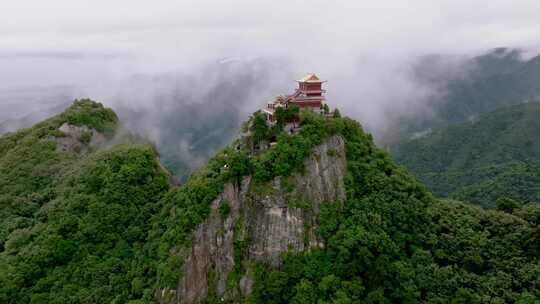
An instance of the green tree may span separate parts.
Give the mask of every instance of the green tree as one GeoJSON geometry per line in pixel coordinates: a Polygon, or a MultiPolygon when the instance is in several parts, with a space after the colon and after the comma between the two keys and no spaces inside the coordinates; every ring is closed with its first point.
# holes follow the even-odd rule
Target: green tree
{"type": "Polygon", "coordinates": [[[276,124],[282,128],[287,123],[292,121],[296,119],[298,119],[300,112],[300,107],[294,104],[289,104],[286,108],[280,107],[277,108],[275,112],[276,122],[276,124]]]}
{"type": "Polygon", "coordinates": [[[269,129],[267,125],[265,116],[262,112],[257,112],[253,114],[253,115],[251,127],[251,134],[253,141],[255,144],[259,144],[261,141],[266,140],[269,134],[269,129]]]}
{"type": "Polygon", "coordinates": [[[511,213],[520,206],[516,201],[510,198],[506,197],[501,197],[497,199],[496,204],[496,209],[500,211],[505,211],[503,212],[511,213]]]}
{"type": "Polygon", "coordinates": [[[325,103],[322,107],[323,111],[324,114],[328,114],[330,111],[328,104],[325,103]]]}

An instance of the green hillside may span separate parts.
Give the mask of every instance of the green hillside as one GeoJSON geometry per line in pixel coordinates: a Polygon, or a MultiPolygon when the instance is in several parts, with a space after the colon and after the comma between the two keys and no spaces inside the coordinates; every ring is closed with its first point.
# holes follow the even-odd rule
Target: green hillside
{"type": "MultiPolygon", "coordinates": [[[[312,148],[329,136],[338,135],[345,139],[347,166],[346,183],[347,201],[325,205],[318,215],[318,234],[324,242],[324,247],[304,253],[291,253],[284,257],[283,267],[275,269],[263,264],[256,265],[255,284],[252,297],[229,302],[266,303],[419,303],[534,303],[540,299],[539,228],[540,211],[537,205],[529,205],[504,212],[488,211],[455,202],[439,202],[403,168],[396,165],[387,153],[377,148],[358,123],[348,118],[327,118],[307,113],[301,115],[302,130],[293,136],[276,129],[262,131],[263,137],[277,135],[277,144],[261,154],[254,155],[233,145],[216,154],[206,165],[195,172],[184,186],[170,190],[153,148],[134,144],[125,144],[110,148],[90,147],[82,152],[63,152],[56,149],[55,138],[65,136],[57,129],[64,123],[88,126],[112,136],[119,123],[113,112],[92,101],[80,101],[58,116],[30,128],[0,137],[0,205],[1,227],[0,268],[0,303],[153,303],[158,288],[176,287],[181,274],[182,254],[190,245],[193,230],[208,217],[212,200],[221,192],[226,182],[238,183],[243,176],[251,175],[256,183],[264,184],[276,176],[285,176],[302,171],[302,160],[310,155],[312,148]]],[[[242,243],[237,243],[237,259],[242,259],[242,243]]],[[[207,303],[223,303],[210,294],[207,303]]]]}
{"type": "Polygon", "coordinates": [[[411,117],[397,118],[396,129],[391,131],[397,134],[378,139],[384,142],[391,143],[401,140],[416,132],[422,132],[429,129],[445,127],[452,124],[462,123],[498,108],[517,104],[536,99],[540,96],[540,55],[528,59],[522,58],[522,52],[516,49],[504,48],[498,48],[473,58],[467,58],[438,55],[425,56],[417,61],[413,68],[415,80],[439,93],[431,97],[427,105],[428,115],[424,113],[411,117]]]}
{"type": "Polygon", "coordinates": [[[475,203],[487,207],[494,207],[497,198],[505,196],[524,202],[540,201],[540,119],[540,102],[532,102],[500,109],[483,115],[473,121],[438,130],[424,137],[404,142],[396,147],[392,151],[396,161],[406,166],[436,195],[442,197],[450,197],[475,203]]]}
{"type": "MultiPolygon", "coordinates": [[[[243,157],[241,151],[228,150],[211,160],[208,166],[190,179],[186,186],[175,191],[166,197],[158,234],[162,235],[160,243],[159,287],[175,288],[181,273],[175,270],[183,263],[175,252],[184,252],[189,243],[189,232],[208,215],[210,202],[218,193],[224,180],[232,180],[250,172],[257,183],[267,181],[276,176],[285,176],[302,169],[300,160],[309,154],[310,148],[329,136],[337,134],[345,138],[348,170],[346,181],[347,201],[324,205],[318,216],[319,227],[316,233],[324,240],[325,248],[303,253],[291,253],[284,257],[284,265],[278,270],[263,264],[256,264],[255,284],[252,296],[246,300],[236,298],[227,300],[231,303],[392,303],[396,302],[417,303],[484,303],[492,301],[502,303],[534,303],[540,296],[540,266],[537,255],[539,243],[538,217],[540,210],[534,205],[516,209],[512,215],[498,211],[486,211],[460,203],[435,201],[422,185],[402,168],[393,163],[389,156],[374,145],[371,136],[365,133],[357,122],[347,118],[324,119],[309,114],[302,119],[303,130],[297,135],[280,134],[276,145],[267,152],[255,158],[243,157]],[[235,174],[217,173],[227,163],[235,174]]],[[[243,242],[235,243],[235,259],[243,259],[243,242]]],[[[220,298],[210,295],[207,303],[221,303],[220,298]]],[[[239,285],[230,283],[228,289],[239,285]]]]}
{"type": "Polygon", "coordinates": [[[303,254],[288,254],[280,270],[269,270],[263,266],[259,266],[253,303],[512,303],[529,304],[538,303],[540,296],[540,264],[537,254],[540,249],[539,204],[529,205],[512,215],[497,211],[488,211],[459,202],[448,201],[434,202],[415,216],[429,215],[431,223],[427,224],[412,215],[412,210],[397,213],[390,210],[399,206],[399,202],[380,204],[379,208],[374,208],[375,203],[364,206],[361,202],[351,205],[349,201],[342,210],[323,210],[321,221],[323,225],[320,233],[327,237],[327,249],[303,254]],[[404,232],[419,224],[425,229],[423,233],[404,232]],[[408,228],[401,223],[393,223],[398,215],[408,222],[408,228]],[[389,221],[385,220],[391,216],[395,217],[389,221]]]}
{"type": "Polygon", "coordinates": [[[448,96],[446,97],[448,101],[444,106],[438,109],[438,116],[443,118],[449,123],[461,122],[473,116],[497,109],[498,107],[521,103],[540,96],[540,56],[535,57],[527,61],[517,62],[511,65],[509,64],[503,68],[499,66],[501,59],[494,56],[480,58],[479,68],[473,74],[470,78],[451,81],[448,86],[448,96]],[[497,72],[493,71],[495,68],[497,72]]]}
{"type": "Polygon", "coordinates": [[[149,146],[125,145],[102,151],[91,150],[86,153],[57,151],[55,139],[67,136],[57,129],[64,123],[94,128],[110,138],[119,124],[116,115],[111,110],[89,100],[77,101],[62,114],[26,129],[0,137],[0,270],[0,303],[108,303],[114,301],[124,304],[133,294],[142,295],[151,262],[142,255],[149,226],[149,217],[159,209],[158,201],[168,187],[168,177],[159,167],[154,150],[149,146]]]}
{"type": "MultiPolygon", "coordinates": [[[[342,204],[326,204],[319,215],[319,228],[317,232],[325,241],[324,249],[297,254],[291,253],[285,257],[284,264],[279,270],[273,270],[264,265],[258,265],[254,294],[250,303],[483,303],[489,302],[510,303],[534,303],[540,295],[540,265],[536,254],[540,248],[538,222],[540,208],[536,204],[516,211],[512,215],[497,211],[487,211],[464,204],[447,201],[438,202],[405,170],[393,163],[389,156],[374,145],[371,137],[363,132],[359,124],[349,119],[336,119],[322,124],[311,130],[321,136],[337,133],[345,138],[348,176],[346,182],[347,200],[342,204]]],[[[285,155],[276,159],[290,158],[285,155]]]]}

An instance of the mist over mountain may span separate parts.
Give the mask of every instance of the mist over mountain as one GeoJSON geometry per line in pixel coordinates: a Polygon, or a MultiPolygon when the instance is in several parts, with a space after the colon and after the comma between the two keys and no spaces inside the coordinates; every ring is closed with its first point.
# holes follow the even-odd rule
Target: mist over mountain
{"type": "MultiPolygon", "coordinates": [[[[62,111],[74,94],[93,95],[111,104],[128,129],[149,139],[157,145],[163,161],[175,174],[184,179],[218,149],[222,147],[236,135],[242,121],[252,112],[264,105],[266,101],[279,94],[292,92],[295,85],[293,80],[298,77],[294,63],[284,58],[253,59],[225,58],[218,61],[201,65],[195,70],[174,70],[164,73],[140,73],[102,80],[107,84],[84,85],[28,90],[22,89],[10,95],[5,93],[0,96],[4,123],[0,122],[0,132],[12,131],[21,127],[27,127],[44,118],[62,111]]],[[[364,78],[365,68],[373,64],[359,65],[331,78],[327,85],[329,101],[362,121],[367,130],[373,133],[378,144],[388,145],[419,132],[470,119],[501,106],[524,102],[537,96],[540,90],[540,68],[537,63],[540,57],[525,58],[521,50],[508,48],[497,48],[477,56],[455,55],[426,55],[413,60],[395,74],[389,73],[396,91],[387,93],[379,84],[385,84],[379,73],[369,81],[364,78]]]]}
{"type": "Polygon", "coordinates": [[[0,94],[0,112],[4,114],[4,121],[0,121],[0,133],[16,130],[23,127],[28,127],[41,120],[62,112],[71,102],[76,94],[85,94],[94,88],[96,94],[109,101],[129,130],[147,138],[157,145],[164,163],[183,179],[194,169],[203,164],[211,154],[228,143],[237,133],[241,122],[251,113],[280,92],[285,92],[294,85],[294,76],[289,70],[289,66],[282,60],[271,60],[259,59],[249,60],[229,59],[225,58],[214,63],[202,65],[199,70],[192,72],[175,71],[153,74],[135,74],[125,78],[110,80],[111,87],[94,86],[90,89],[82,86],[70,87],[55,87],[30,90],[24,87],[12,94],[0,94]]]}
{"type": "Polygon", "coordinates": [[[540,95],[540,55],[527,59],[523,58],[522,51],[516,49],[498,48],[483,55],[464,60],[459,58],[429,57],[420,61],[416,68],[416,75],[422,80],[434,85],[441,94],[434,103],[432,116],[426,116],[424,120],[411,125],[412,129],[420,130],[427,128],[462,122],[502,106],[522,103],[531,100],[538,99],[540,95]]]}
{"type": "Polygon", "coordinates": [[[237,136],[241,122],[245,120],[250,113],[254,111],[284,88],[291,85],[284,80],[290,79],[288,68],[284,63],[259,59],[246,62],[233,60],[220,62],[209,66],[203,70],[193,74],[181,74],[173,73],[158,75],[137,75],[124,82],[124,89],[114,97],[116,109],[127,128],[148,138],[156,144],[165,165],[183,179],[196,168],[203,164],[216,151],[224,146],[237,136]],[[276,74],[282,74],[281,81],[275,81],[276,74]]]}
{"type": "Polygon", "coordinates": [[[34,124],[45,119],[53,116],[62,112],[78,97],[76,88],[68,86],[22,86],[0,89],[0,134],[17,131],[18,129],[31,127],[34,124]]]}
{"type": "Polygon", "coordinates": [[[405,303],[538,304],[540,300],[540,26],[539,0],[494,1],[442,0],[395,1],[165,0],[156,1],[110,0],[74,1],[70,0],[20,1],[2,2],[0,18],[0,303],[15,304],[61,303],[196,304],[238,303],[299,304],[405,303]]]}
{"type": "MultiPolygon", "coordinates": [[[[240,104],[236,113],[232,113],[230,105],[224,109],[224,115],[243,117],[275,95],[290,92],[295,88],[293,80],[309,72],[315,72],[328,82],[328,101],[361,121],[380,143],[401,134],[401,130],[422,131],[431,125],[426,123],[404,128],[405,122],[431,120],[439,114],[434,108],[445,93],[441,87],[418,76],[415,63],[426,54],[443,54],[441,58],[470,58],[500,44],[533,52],[539,50],[536,11],[539,4],[533,0],[524,0],[522,6],[499,1],[488,6],[463,0],[451,1],[415,1],[414,5],[393,1],[360,2],[342,1],[339,5],[317,0],[308,5],[301,1],[261,1],[234,0],[229,3],[205,0],[195,2],[166,0],[157,5],[121,0],[115,2],[96,0],[90,4],[59,0],[52,0],[45,3],[33,3],[32,8],[25,2],[6,5],[0,13],[0,31],[4,38],[0,43],[0,122],[55,107],[44,98],[45,92],[31,92],[26,88],[70,87],[57,100],[89,97],[104,102],[126,118],[123,122],[161,145],[162,138],[176,132],[185,134],[167,154],[178,156],[178,150],[196,152],[181,154],[208,157],[199,143],[206,141],[196,130],[198,122],[208,119],[214,127],[199,127],[215,139],[204,144],[212,149],[220,145],[234,133],[232,120],[220,124],[215,110],[221,106],[216,100],[240,104]],[[171,112],[188,109],[187,113],[198,112],[195,122],[188,123],[179,115],[171,112]],[[7,88],[29,93],[28,97],[16,100],[6,93],[7,88]],[[255,82],[240,80],[249,73],[255,82]],[[207,75],[223,75],[210,82],[207,75]],[[193,129],[187,131],[177,130],[186,125],[193,129]],[[229,101],[226,97],[249,100],[229,101]],[[161,108],[165,113],[163,119],[158,115],[161,108]],[[237,66],[235,71],[222,66],[237,66]],[[212,86],[222,86],[218,93],[212,86]],[[174,106],[173,99],[183,106],[174,106]]],[[[461,59],[444,69],[462,71],[461,59]]]]}
{"type": "Polygon", "coordinates": [[[495,207],[498,198],[507,197],[526,203],[540,201],[540,148],[539,144],[540,140],[540,103],[537,101],[499,108],[492,112],[481,114],[476,120],[436,130],[420,138],[403,142],[395,147],[392,154],[398,162],[406,166],[437,196],[458,199],[491,208],[495,207]]]}
{"type": "MultiPolygon", "coordinates": [[[[55,106],[49,107],[43,106],[43,109],[27,113],[23,110],[20,111],[26,114],[21,114],[21,117],[15,118],[8,118],[4,121],[0,121],[0,134],[9,132],[13,132],[19,129],[23,128],[27,128],[31,126],[35,123],[60,113],[68,107],[72,103],[73,99],[64,95],[59,96],[55,96],[53,102],[51,99],[51,103],[55,106]],[[65,102],[55,105],[59,100],[65,100],[65,102]]],[[[39,102],[44,102],[41,98],[39,102]]]]}

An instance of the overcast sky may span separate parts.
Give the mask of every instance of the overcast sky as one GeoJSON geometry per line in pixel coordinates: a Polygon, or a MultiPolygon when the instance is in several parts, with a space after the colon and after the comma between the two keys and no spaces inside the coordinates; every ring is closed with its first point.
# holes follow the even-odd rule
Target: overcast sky
{"type": "Polygon", "coordinates": [[[537,0],[476,0],[366,1],[293,1],[216,1],[179,1],[163,0],[154,2],[130,0],[46,0],[5,0],[0,11],[0,48],[5,51],[34,52],[61,52],[80,51],[110,54],[120,52],[146,52],[172,55],[177,52],[183,55],[262,55],[289,54],[292,48],[323,54],[346,54],[351,51],[356,52],[363,48],[395,48],[398,52],[430,49],[435,50],[468,50],[503,45],[535,44],[540,26],[538,15],[540,4],[537,0]]]}
{"type": "MultiPolygon", "coordinates": [[[[406,110],[410,105],[431,94],[430,88],[421,87],[408,77],[407,64],[418,55],[433,53],[456,54],[474,54],[499,46],[519,47],[535,53],[540,47],[540,0],[463,0],[373,1],[347,0],[271,1],[199,0],[195,1],[79,0],[3,0],[0,9],[0,102],[5,106],[13,89],[29,87],[84,87],[82,94],[112,103],[116,84],[124,78],[137,73],[151,74],[173,71],[196,74],[200,65],[228,58],[247,60],[255,58],[279,59],[288,62],[291,78],[300,76],[306,72],[317,72],[328,81],[329,97],[333,97],[335,104],[348,108],[353,115],[375,122],[385,119],[383,113],[389,107],[406,110]]],[[[24,96],[16,101],[21,104],[26,100],[24,96]]],[[[148,104],[156,102],[150,98],[148,104]]],[[[266,96],[259,102],[264,103],[266,96]]]]}

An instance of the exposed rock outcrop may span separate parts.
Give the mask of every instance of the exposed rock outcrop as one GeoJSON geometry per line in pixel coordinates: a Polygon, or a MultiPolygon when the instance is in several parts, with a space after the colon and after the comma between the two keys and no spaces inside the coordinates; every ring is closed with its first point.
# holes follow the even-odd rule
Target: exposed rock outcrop
{"type": "Polygon", "coordinates": [[[85,151],[88,147],[101,145],[107,141],[105,135],[101,133],[94,129],[84,125],[80,126],[72,125],[67,123],[63,123],[58,130],[61,136],[57,136],[53,139],[57,142],[57,148],[59,151],[70,152],[80,152],[85,151]]]}
{"type": "Polygon", "coordinates": [[[301,174],[295,174],[289,178],[276,178],[261,191],[251,190],[249,200],[250,206],[244,209],[249,242],[247,259],[268,262],[277,267],[280,263],[280,255],[289,250],[302,251],[322,244],[314,237],[313,230],[316,224],[315,217],[319,212],[321,203],[343,201],[345,197],[344,178],[346,164],[344,142],[341,137],[335,136],[330,138],[324,143],[314,148],[309,158],[304,161],[305,172],[301,174]],[[305,228],[311,228],[307,232],[305,228]]]}
{"type": "Polygon", "coordinates": [[[158,292],[159,303],[199,303],[211,293],[219,298],[244,297],[250,294],[254,283],[251,268],[238,264],[244,261],[263,262],[276,267],[280,265],[281,255],[288,251],[302,251],[323,245],[313,232],[316,225],[316,217],[323,203],[338,203],[345,200],[344,178],[346,170],[345,141],[339,136],[333,136],[314,148],[312,153],[304,162],[304,172],[295,174],[286,178],[277,178],[267,184],[255,184],[250,177],[245,177],[240,185],[226,184],[223,192],[213,201],[211,215],[194,233],[192,245],[184,261],[181,279],[176,290],[162,290],[158,292]],[[230,275],[236,271],[236,276],[230,275]]]}

